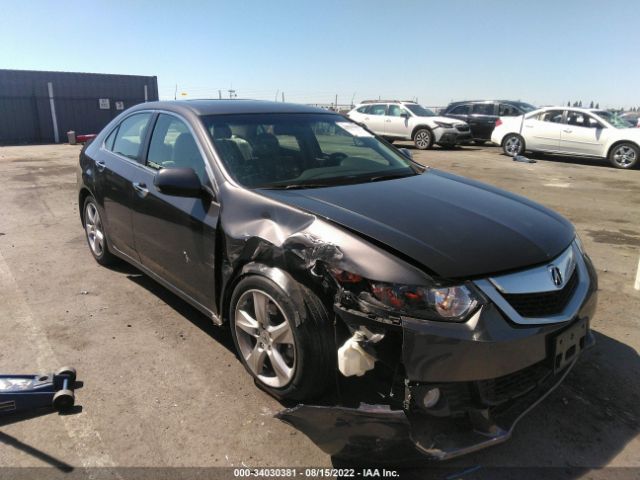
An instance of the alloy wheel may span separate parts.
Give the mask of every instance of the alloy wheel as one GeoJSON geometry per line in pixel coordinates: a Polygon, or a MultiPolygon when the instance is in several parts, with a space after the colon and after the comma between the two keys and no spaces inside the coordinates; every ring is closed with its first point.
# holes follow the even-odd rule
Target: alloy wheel
{"type": "Polygon", "coordinates": [[[431,140],[431,135],[429,131],[427,130],[420,130],[416,135],[414,141],[417,147],[421,149],[425,149],[429,147],[431,140]]]}
{"type": "Polygon", "coordinates": [[[635,163],[636,159],[636,151],[628,145],[621,145],[614,151],[613,155],[613,159],[615,163],[619,166],[623,168],[627,168],[631,165],[635,163]]]}
{"type": "Polygon", "coordinates": [[[505,142],[504,148],[507,154],[511,156],[517,156],[521,151],[522,143],[519,137],[515,136],[510,136],[505,142]]]}
{"type": "Polygon", "coordinates": [[[253,375],[266,385],[276,388],[281,388],[289,384],[295,375],[296,363],[296,346],[291,324],[280,305],[269,295],[260,290],[252,289],[243,293],[236,304],[234,328],[240,353],[253,375]]]}
{"type": "Polygon", "coordinates": [[[103,228],[99,213],[95,204],[90,202],[86,204],[85,213],[85,229],[89,245],[93,253],[96,257],[100,257],[104,252],[105,244],[103,228]]]}

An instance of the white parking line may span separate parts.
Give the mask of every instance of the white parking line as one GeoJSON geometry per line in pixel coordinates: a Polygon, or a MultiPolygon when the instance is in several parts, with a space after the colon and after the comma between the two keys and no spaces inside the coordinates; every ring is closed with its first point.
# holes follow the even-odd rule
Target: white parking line
{"type": "Polygon", "coordinates": [[[640,258],[639,258],[637,271],[635,280],[634,289],[639,290],[640,290],[640,258]]]}
{"type": "MultiPolygon", "coordinates": [[[[21,334],[26,344],[32,345],[37,353],[36,363],[39,371],[50,371],[63,366],[59,362],[55,356],[54,351],[39,322],[32,314],[31,310],[19,288],[11,271],[0,251],[0,297],[3,308],[21,328],[21,334]]],[[[85,469],[99,467],[116,467],[115,463],[108,454],[100,436],[89,417],[86,411],[73,415],[59,417],[73,443],[81,463],[85,469]]],[[[118,472],[112,472],[119,478],[118,472]]],[[[87,471],[89,477],[94,476],[87,471]]]]}

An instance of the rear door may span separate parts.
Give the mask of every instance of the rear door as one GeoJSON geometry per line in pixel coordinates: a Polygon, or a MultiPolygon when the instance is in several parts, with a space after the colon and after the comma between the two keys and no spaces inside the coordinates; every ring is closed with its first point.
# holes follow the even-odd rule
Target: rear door
{"type": "Polygon", "coordinates": [[[475,103],[471,105],[471,113],[468,122],[471,128],[473,137],[477,139],[489,140],[497,119],[496,104],[492,102],[486,102],[482,103],[475,103]]]}
{"type": "Polygon", "coordinates": [[[599,120],[585,112],[575,111],[568,111],[565,125],[561,132],[560,141],[560,149],[562,152],[582,155],[597,156],[602,156],[603,145],[606,143],[609,131],[599,120]]]}
{"type": "Polygon", "coordinates": [[[522,136],[524,137],[527,149],[538,150],[559,151],[560,147],[560,138],[562,129],[565,128],[564,121],[564,110],[547,110],[525,118],[523,122],[522,131],[522,136]]]}
{"type": "Polygon", "coordinates": [[[410,115],[407,110],[400,105],[394,104],[390,104],[388,107],[387,114],[385,120],[385,136],[399,138],[406,138],[410,137],[409,119],[410,115]]]}
{"type": "Polygon", "coordinates": [[[385,122],[387,106],[386,104],[372,104],[366,111],[364,118],[364,123],[367,127],[370,130],[378,135],[384,135],[385,127],[385,122]]]}
{"type": "Polygon", "coordinates": [[[164,168],[193,168],[203,185],[212,186],[206,170],[204,156],[192,131],[185,120],[171,114],[160,113],[153,128],[146,157],[145,167],[140,170],[135,182],[133,225],[134,236],[141,264],[208,309],[215,312],[214,291],[215,237],[219,214],[219,204],[204,195],[197,198],[166,195],[157,190],[154,184],[155,173],[164,168]]]}
{"type": "Polygon", "coordinates": [[[95,161],[96,169],[96,194],[98,202],[103,206],[104,212],[103,218],[108,234],[109,245],[134,260],[138,260],[134,239],[132,225],[133,190],[132,183],[140,166],[141,155],[152,116],[151,112],[144,112],[129,115],[112,131],[96,155],[95,161]]]}

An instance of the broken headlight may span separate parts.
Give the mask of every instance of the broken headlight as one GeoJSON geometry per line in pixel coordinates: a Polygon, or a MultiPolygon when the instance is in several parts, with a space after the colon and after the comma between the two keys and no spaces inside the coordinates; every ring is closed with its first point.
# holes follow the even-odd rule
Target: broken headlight
{"type": "Polygon", "coordinates": [[[380,314],[380,310],[394,314],[439,321],[462,322],[467,320],[484,302],[482,295],[470,284],[462,284],[432,287],[379,282],[366,279],[359,275],[332,267],[331,274],[364,313],[380,314]]]}

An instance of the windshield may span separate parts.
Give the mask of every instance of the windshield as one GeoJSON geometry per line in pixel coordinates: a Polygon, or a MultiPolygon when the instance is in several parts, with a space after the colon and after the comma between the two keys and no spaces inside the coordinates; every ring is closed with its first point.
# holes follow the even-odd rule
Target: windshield
{"type": "Polygon", "coordinates": [[[516,105],[525,113],[527,113],[536,109],[536,107],[530,104],[522,102],[520,102],[516,105]]]}
{"type": "Polygon", "coordinates": [[[417,116],[425,117],[434,116],[435,116],[435,113],[429,109],[417,104],[404,104],[404,106],[417,116]]]}
{"type": "Polygon", "coordinates": [[[225,167],[237,182],[248,188],[310,188],[381,180],[418,174],[422,169],[396,150],[384,144],[363,128],[339,115],[327,114],[239,114],[204,116],[203,122],[225,167]]]}
{"type": "Polygon", "coordinates": [[[592,112],[604,119],[609,123],[616,128],[620,129],[627,128],[632,128],[634,125],[619,116],[619,114],[606,111],[596,111],[592,112]]]}

